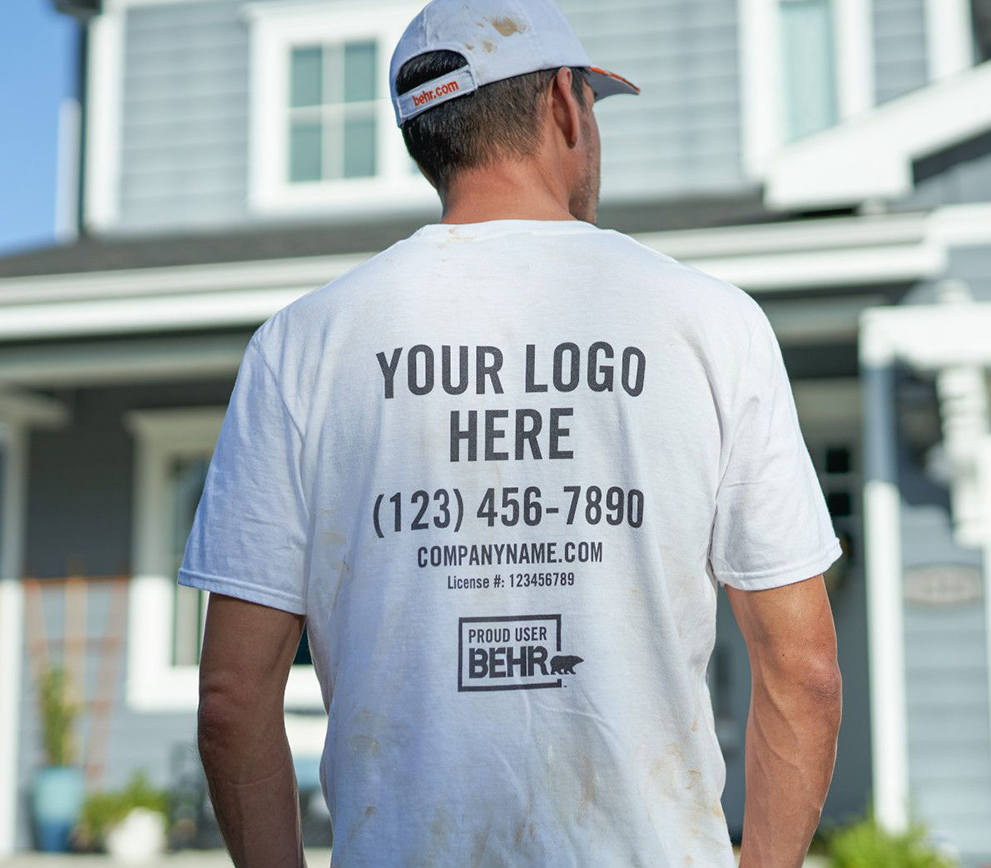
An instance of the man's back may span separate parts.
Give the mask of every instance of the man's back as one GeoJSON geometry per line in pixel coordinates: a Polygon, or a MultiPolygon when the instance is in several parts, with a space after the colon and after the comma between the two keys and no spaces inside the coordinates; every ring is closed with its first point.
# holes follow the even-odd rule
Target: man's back
{"type": "Polygon", "coordinates": [[[311,650],[330,716],[321,776],[335,828],[334,865],[732,866],[734,862],[720,800],[725,774],[704,676],[714,640],[718,581],[754,591],[821,574],[840,552],[800,430],[778,346],[762,311],[744,292],[624,237],[577,220],[494,220],[476,224],[430,225],[280,312],[258,331],[247,350],[179,582],[224,593],[224,576],[238,576],[237,596],[305,614],[311,650]],[[206,538],[228,516],[245,530],[230,546],[206,538]],[[266,495],[244,503],[246,484],[266,495]]]}

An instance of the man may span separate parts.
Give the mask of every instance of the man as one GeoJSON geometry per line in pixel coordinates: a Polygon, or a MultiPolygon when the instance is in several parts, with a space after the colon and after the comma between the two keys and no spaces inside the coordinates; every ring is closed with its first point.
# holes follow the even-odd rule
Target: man
{"type": "Polygon", "coordinates": [[[283,690],[304,622],[329,718],[320,778],[335,829],[332,866],[553,866],[725,868],[735,862],[720,799],[725,776],[705,675],[714,640],[717,595],[724,586],[749,648],[754,687],[746,738],[746,800],[742,868],[794,868],[802,863],[831,779],[841,704],[833,622],[821,574],[841,554],[800,427],[779,346],[762,309],[742,290],[596,225],[600,145],[592,101],[636,87],[595,67],[551,0],[434,0],[410,25],[395,52],[390,69],[396,115],[411,154],[440,195],[444,217],[274,315],[255,333],[245,353],[180,572],[179,583],[211,591],[202,656],[198,742],[222,829],[236,866],[303,865],[293,770],[283,722],[283,690]]]}

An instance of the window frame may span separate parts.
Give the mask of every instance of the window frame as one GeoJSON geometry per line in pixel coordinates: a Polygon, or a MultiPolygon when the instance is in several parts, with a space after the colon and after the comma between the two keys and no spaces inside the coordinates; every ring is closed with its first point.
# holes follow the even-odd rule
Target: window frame
{"type": "MultiPolygon", "coordinates": [[[[227,407],[217,405],[131,411],[125,414],[124,423],[135,439],[132,555],[133,562],[128,619],[126,698],[129,706],[140,711],[193,711],[198,705],[198,666],[172,664],[172,626],[174,615],[174,587],[178,578],[171,574],[169,507],[167,492],[169,465],[176,458],[213,453],[227,407]]],[[[301,709],[323,711],[320,688],[312,664],[299,664],[291,668],[286,690],[286,705],[301,709]]]]}
{"type": "MultiPolygon", "coordinates": [[[[785,103],[784,99],[780,5],[794,0],[738,0],[743,168],[748,177],[761,180],[768,174],[779,154],[789,147],[802,142],[786,143],[785,103]]],[[[839,124],[868,112],[875,104],[875,83],[872,6],[862,0],[831,0],[832,35],[838,120],[839,124]]]]}
{"type": "Polygon", "coordinates": [[[244,11],[250,28],[250,65],[248,206],[252,212],[264,214],[373,212],[400,207],[418,208],[435,204],[436,193],[418,173],[410,171],[410,161],[391,104],[388,71],[390,57],[406,25],[420,9],[406,1],[383,7],[351,2],[333,6],[288,0],[247,4],[244,11]],[[292,48],[296,46],[369,41],[376,43],[376,175],[372,177],[296,182],[289,181],[289,91],[292,48]]]}

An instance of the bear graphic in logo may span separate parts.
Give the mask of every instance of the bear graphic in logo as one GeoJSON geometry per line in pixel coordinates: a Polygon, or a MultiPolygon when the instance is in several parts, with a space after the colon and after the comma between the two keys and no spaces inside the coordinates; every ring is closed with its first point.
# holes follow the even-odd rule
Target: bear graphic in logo
{"type": "Polygon", "coordinates": [[[552,675],[568,674],[575,674],[574,667],[578,664],[584,662],[582,657],[574,655],[558,655],[551,658],[550,662],[552,675]]]}

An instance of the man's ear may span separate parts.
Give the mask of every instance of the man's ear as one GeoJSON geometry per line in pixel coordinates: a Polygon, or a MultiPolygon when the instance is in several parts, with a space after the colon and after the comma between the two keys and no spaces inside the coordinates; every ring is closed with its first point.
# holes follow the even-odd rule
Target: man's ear
{"type": "Polygon", "coordinates": [[[576,146],[580,137],[581,125],[581,109],[572,91],[572,70],[568,67],[560,67],[551,83],[550,94],[550,109],[553,122],[561,132],[568,147],[572,148],[576,146]]]}

